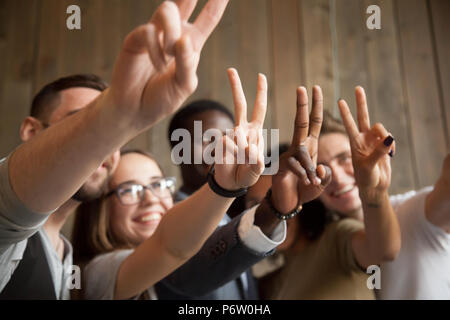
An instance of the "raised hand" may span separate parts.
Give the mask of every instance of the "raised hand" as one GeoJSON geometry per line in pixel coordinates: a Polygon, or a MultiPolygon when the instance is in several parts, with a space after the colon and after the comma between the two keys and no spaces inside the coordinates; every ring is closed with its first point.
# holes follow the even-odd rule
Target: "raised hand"
{"type": "Polygon", "coordinates": [[[215,178],[219,185],[228,190],[235,190],[244,187],[250,186],[257,182],[264,169],[264,140],[262,134],[262,129],[265,117],[267,106],[267,81],[265,76],[261,74],[258,75],[257,93],[251,122],[247,121],[247,105],[246,100],[238,73],[235,69],[228,69],[229,80],[231,85],[235,109],[236,123],[232,136],[228,135],[223,136],[223,143],[226,151],[222,160],[216,158],[215,171],[215,178]],[[218,164],[219,161],[224,164],[218,164]]]}
{"type": "Polygon", "coordinates": [[[350,140],[355,179],[360,191],[373,190],[384,191],[388,189],[391,179],[391,170],[389,154],[393,155],[395,148],[395,143],[391,134],[386,130],[382,124],[378,123],[371,128],[365,93],[363,88],[358,86],[355,91],[357,107],[358,128],[345,101],[341,99],[338,104],[343,122],[350,140]]]}
{"type": "Polygon", "coordinates": [[[331,169],[320,164],[317,168],[317,160],[318,140],[321,128],[323,116],[323,98],[320,86],[313,86],[313,99],[311,115],[309,115],[308,108],[308,97],[306,89],[302,87],[297,88],[297,106],[293,138],[289,151],[280,156],[279,172],[272,178],[272,203],[278,211],[285,214],[318,197],[331,180],[331,169]]]}
{"type": "Polygon", "coordinates": [[[196,72],[199,61],[200,54],[204,44],[218,23],[226,7],[228,0],[209,0],[193,24],[188,22],[198,0],[179,0],[174,2],[165,0],[157,9],[148,23],[140,26],[133,30],[126,38],[119,56],[114,67],[111,86],[107,95],[106,103],[115,106],[119,112],[125,117],[129,116],[133,124],[140,130],[144,130],[178,109],[188,96],[194,92],[198,82],[196,72]]]}

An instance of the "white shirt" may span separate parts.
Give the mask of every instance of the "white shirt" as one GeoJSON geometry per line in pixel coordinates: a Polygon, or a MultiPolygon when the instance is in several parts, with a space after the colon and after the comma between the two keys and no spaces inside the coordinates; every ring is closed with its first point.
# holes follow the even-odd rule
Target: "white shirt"
{"type": "Polygon", "coordinates": [[[402,195],[391,197],[391,203],[398,216],[401,231],[402,247],[396,260],[381,265],[381,290],[376,290],[379,299],[450,299],[450,234],[428,221],[425,215],[425,198],[432,191],[433,187],[428,187],[417,192],[412,191],[402,195]]]}

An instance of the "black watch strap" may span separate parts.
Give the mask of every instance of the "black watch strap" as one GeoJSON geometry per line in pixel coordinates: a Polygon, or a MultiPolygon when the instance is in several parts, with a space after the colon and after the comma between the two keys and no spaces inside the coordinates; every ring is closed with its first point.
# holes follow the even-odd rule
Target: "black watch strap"
{"type": "Polygon", "coordinates": [[[265,198],[272,212],[281,220],[287,220],[293,218],[298,214],[299,214],[302,209],[302,205],[301,207],[296,209],[287,214],[283,214],[278,211],[274,206],[271,200],[272,189],[270,188],[267,193],[265,198]]]}
{"type": "Polygon", "coordinates": [[[224,197],[231,198],[239,197],[245,195],[248,189],[247,187],[231,191],[223,188],[217,183],[214,177],[214,173],[215,171],[214,164],[209,171],[207,180],[208,184],[213,191],[217,194],[224,197]]]}

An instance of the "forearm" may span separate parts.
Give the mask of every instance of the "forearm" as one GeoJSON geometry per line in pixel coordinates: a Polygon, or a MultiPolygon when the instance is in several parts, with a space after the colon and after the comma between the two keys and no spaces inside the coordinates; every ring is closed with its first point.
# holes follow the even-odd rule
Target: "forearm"
{"type": "Polygon", "coordinates": [[[48,128],[29,141],[18,147],[12,155],[9,164],[9,175],[12,188],[22,203],[32,211],[43,213],[56,209],[71,197],[103,161],[109,155],[130,139],[135,133],[132,128],[125,121],[125,117],[121,117],[113,112],[113,108],[107,105],[105,97],[106,91],[88,107],[66,119],[48,128]]]}
{"type": "Polygon", "coordinates": [[[396,215],[391,205],[387,191],[368,190],[364,190],[360,192],[363,207],[365,230],[365,246],[368,251],[370,257],[371,263],[381,263],[381,262],[395,259],[400,249],[401,239],[400,229],[396,215]]]}
{"type": "Polygon", "coordinates": [[[174,255],[184,260],[188,259],[198,252],[205,241],[215,230],[234,199],[235,198],[227,198],[220,196],[213,192],[207,184],[206,184],[187,199],[177,204],[172,208],[168,212],[158,227],[157,232],[168,251],[174,255]]]}
{"type": "Polygon", "coordinates": [[[116,299],[130,298],[159,281],[176,269],[197,253],[207,239],[214,231],[233,200],[232,198],[226,198],[216,195],[207,184],[187,199],[179,203],[169,210],[161,221],[157,229],[153,235],[137,247],[133,254],[126,259],[119,270],[116,286],[115,295],[116,299]]]}

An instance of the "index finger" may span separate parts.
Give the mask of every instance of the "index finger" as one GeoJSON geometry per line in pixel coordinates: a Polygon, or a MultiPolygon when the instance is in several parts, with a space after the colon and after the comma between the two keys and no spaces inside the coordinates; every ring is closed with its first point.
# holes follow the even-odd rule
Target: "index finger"
{"type": "Polygon", "coordinates": [[[227,70],[232,92],[234,104],[236,121],[236,126],[240,126],[242,124],[247,122],[247,105],[246,100],[238,73],[235,68],[231,68],[227,70]]]}
{"type": "Polygon", "coordinates": [[[263,126],[267,108],[267,80],[264,74],[258,74],[258,79],[257,92],[256,97],[255,104],[252,115],[252,123],[254,123],[261,127],[263,126]]]}
{"type": "Polygon", "coordinates": [[[341,116],[342,119],[346,130],[351,142],[354,141],[359,134],[359,132],[355,122],[353,118],[349,108],[345,100],[342,99],[338,101],[338,104],[341,116]]]}
{"type": "Polygon", "coordinates": [[[364,89],[360,86],[355,87],[355,92],[357,107],[357,113],[359,128],[361,132],[365,132],[369,130],[370,130],[370,121],[367,104],[366,97],[364,89]]]}
{"type": "Polygon", "coordinates": [[[229,0],[209,0],[200,13],[196,19],[194,25],[199,33],[199,35],[195,39],[195,48],[198,49],[202,48],[207,39],[214,29],[220,20],[225,10],[229,0]]]}
{"type": "Polygon", "coordinates": [[[191,15],[197,3],[197,0],[177,0],[175,1],[179,9],[181,19],[184,21],[187,21],[191,15]]]}
{"type": "Polygon", "coordinates": [[[305,141],[308,135],[309,122],[308,103],[308,97],[306,89],[303,87],[298,87],[297,90],[297,105],[295,121],[294,128],[294,132],[292,141],[292,145],[295,146],[301,145],[302,142],[305,141]]]}
{"type": "Polygon", "coordinates": [[[323,120],[323,95],[320,86],[313,86],[313,98],[312,109],[311,113],[310,120],[309,134],[313,137],[318,139],[320,133],[323,120]]]}

